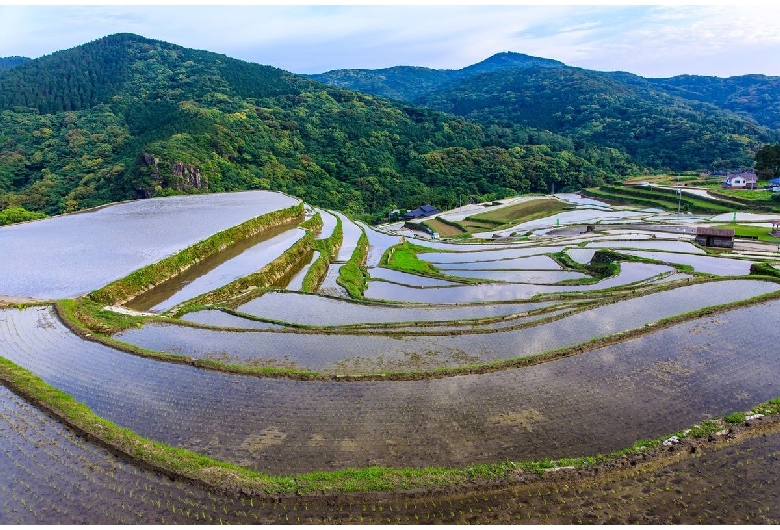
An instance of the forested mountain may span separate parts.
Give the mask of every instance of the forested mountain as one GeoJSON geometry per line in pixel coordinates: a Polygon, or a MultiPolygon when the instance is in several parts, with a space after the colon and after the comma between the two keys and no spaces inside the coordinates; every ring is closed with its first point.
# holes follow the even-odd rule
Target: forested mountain
{"type": "Polygon", "coordinates": [[[613,148],[599,148],[582,141],[578,145],[558,135],[518,125],[482,125],[439,112],[330,86],[268,66],[263,66],[128,34],[118,34],[0,71],[0,211],[12,207],[54,214],[128,198],[184,192],[272,189],[291,193],[314,204],[372,217],[397,207],[410,208],[428,202],[444,208],[458,203],[458,196],[471,195],[487,199],[525,192],[594,185],[638,169],[626,156],[613,148]]]}
{"type": "Polygon", "coordinates": [[[569,67],[560,62],[512,54],[499,54],[482,63],[460,70],[432,70],[409,67],[399,67],[381,70],[353,70],[329,72],[315,77],[329,83],[370,93],[412,102],[472,119],[484,124],[497,122],[545,129],[569,138],[577,144],[588,142],[617,149],[628,155],[639,165],[660,169],[684,170],[701,169],[726,169],[752,165],[752,158],[759,145],[777,139],[780,120],[780,79],[756,75],[724,79],[696,76],[683,76],[667,79],[649,79],[623,72],[600,72],[569,67]],[[476,68],[486,63],[491,64],[489,69],[476,68]]]}
{"type": "Polygon", "coordinates": [[[744,166],[752,166],[754,154],[761,144],[773,138],[768,131],[751,120],[747,120],[708,104],[676,97],[651,87],[625,83],[598,72],[568,67],[554,69],[544,68],[510,69],[471,77],[459,83],[416,99],[416,103],[485,123],[494,122],[509,123],[549,130],[578,142],[587,142],[617,149],[630,155],[639,165],[680,171],[701,168],[721,170],[744,166]]]}
{"type": "Polygon", "coordinates": [[[557,61],[511,52],[505,52],[494,55],[479,63],[457,70],[441,70],[411,66],[399,66],[378,70],[355,69],[334,70],[320,74],[308,75],[312,79],[335,86],[359,91],[392,99],[410,101],[456,82],[478,74],[513,68],[522,68],[537,67],[556,68],[566,66],[557,61]]]}
{"type": "Polygon", "coordinates": [[[0,57],[0,70],[9,69],[7,68],[12,68],[29,60],[29,58],[17,56],[13,56],[11,57],[0,57]]]}

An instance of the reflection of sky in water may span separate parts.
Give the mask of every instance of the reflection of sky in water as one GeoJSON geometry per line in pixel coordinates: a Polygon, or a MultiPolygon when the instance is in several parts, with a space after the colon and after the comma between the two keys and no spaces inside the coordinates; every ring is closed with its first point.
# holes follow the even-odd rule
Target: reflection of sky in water
{"type": "Polygon", "coordinates": [[[552,246],[548,247],[538,246],[540,247],[517,248],[501,250],[488,250],[477,252],[422,253],[418,254],[418,258],[435,264],[448,263],[483,262],[531,256],[560,251],[564,248],[561,246],[552,246]]]}
{"type": "Polygon", "coordinates": [[[128,330],[116,335],[117,339],[145,348],[201,357],[227,352],[241,359],[273,359],[288,358],[302,366],[319,370],[332,370],[335,363],[358,357],[376,361],[380,357],[386,361],[402,362],[408,352],[428,353],[439,363],[449,366],[458,365],[458,361],[451,356],[460,350],[483,361],[520,357],[586,342],[590,339],[640,327],[646,323],[709,306],[736,301],[777,290],[779,286],[773,283],[750,280],[736,281],[691,285],[599,307],[550,322],[523,329],[484,334],[476,333],[457,336],[433,336],[415,335],[401,338],[378,335],[334,335],[258,332],[226,332],[156,324],[128,330]]]}
{"type": "Polygon", "coordinates": [[[339,212],[335,212],[341,220],[342,222],[343,241],[338,253],[337,261],[344,262],[349,259],[357,246],[357,242],[361,235],[361,231],[358,226],[343,214],[339,212]]]}
{"type": "Polygon", "coordinates": [[[110,206],[97,210],[0,228],[0,294],[44,298],[63,298],[76,296],[101,287],[137,269],[161,259],[227,228],[237,225],[253,217],[296,204],[297,200],[278,193],[254,191],[237,193],[182,196],[134,201],[110,206]]]}
{"type": "MultiPolygon", "coordinates": [[[[477,461],[499,461],[518,457],[549,458],[605,452],[682,428],[710,414],[719,415],[777,396],[780,368],[775,341],[747,326],[731,325],[748,321],[762,329],[770,329],[780,306],[777,301],[699,319],[610,347],[535,366],[493,373],[422,381],[344,382],[306,382],[237,376],[136,357],[76,338],[50,314],[45,322],[27,316],[35,310],[1,312],[13,324],[0,328],[0,353],[88,405],[96,413],[149,438],[232,461],[245,459],[259,470],[284,473],[365,466],[367,461],[388,466],[470,465],[477,461]],[[248,455],[242,446],[250,435],[274,429],[285,435],[285,443],[257,449],[248,455]],[[510,413],[532,410],[540,416],[530,429],[496,422],[510,413]],[[667,373],[658,369],[671,363],[679,370],[667,373]],[[310,444],[315,434],[321,445],[310,444]]],[[[689,286],[635,300],[619,302],[528,330],[451,338],[466,351],[514,354],[568,342],[583,343],[591,336],[653,321],[674,311],[681,312],[732,298],[752,296],[778,285],[755,281],[732,281],[717,285],[689,286]]],[[[354,355],[366,354],[353,336],[340,346],[354,355]]],[[[293,343],[279,342],[277,354],[294,350],[293,343]]],[[[261,338],[254,343],[261,348],[268,333],[243,333],[261,338]]],[[[409,342],[410,351],[424,352],[419,343],[409,342]]],[[[290,340],[300,340],[300,335],[274,334],[290,340]]]]}
{"type": "Polygon", "coordinates": [[[508,303],[484,305],[432,307],[417,307],[393,306],[381,304],[366,304],[350,301],[296,293],[270,292],[239,307],[239,311],[259,317],[288,322],[309,325],[345,325],[367,323],[429,321],[445,321],[484,318],[495,316],[509,315],[552,305],[552,302],[536,303],[508,303]]]}
{"type": "Polygon", "coordinates": [[[435,288],[415,288],[374,282],[370,283],[365,293],[366,298],[403,302],[434,303],[442,304],[527,299],[537,294],[544,293],[590,291],[620,286],[649,279],[656,275],[671,271],[672,268],[664,265],[624,262],[621,266],[621,271],[617,276],[608,278],[595,284],[568,286],[547,286],[528,284],[488,284],[435,288]]]}
{"type": "Polygon", "coordinates": [[[400,236],[384,234],[375,230],[361,222],[358,221],[357,224],[365,230],[369,244],[369,249],[366,264],[369,267],[373,267],[378,266],[382,256],[389,247],[400,243],[400,236]]]}
{"type": "Polygon", "coordinates": [[[151,308],[150,312],[162,312],[180,303],[228,284],[233,281],[257,271],[278,257],[305,234],[304,230],[296,228],[283,233],[249,248],[238,256],[220,265],[206,274],[195,279],[169,298],[151,308]]]}
{"type": "Polygon", "coordinates": [[[411,286],[430,287],[439,286],[439,287],[459,285],[458,283],[440,279],[426,277],[379,267],[368,269],[369,274],[372,279],[381,279],[397,283],[411,286]]]}
{"type": "Polygon", "coordinates": [[[696,272],[727,276],[730,275],[746,275],[750,273],[750,266],[754,263],[750,261],[708,256],[694,256],[683,254],[656,252],[628,251],[621,251],[626,254],[672,263],[684,264],[693,266],[696,272]]]}
{"type": "Polygon", "coordinates": [[[320,234],[315,239],[326,239],[331,236],[335,227],[337,223],[336,217],[332,214],[326,211],[321,209],[315,210],[320,213],[323,224],[320,234]]]}
{"type": "Polygon", "coordinates": [[[439,266],[440,269],[447,268],[451,269],[484,270],[519,269],[520,270],[560,270],[563,268],[549,256],[532,256],[525,257],[492,261],[479,261],[460,263],[453,263],[439,266]]]}
{"type": "Polygon", "coordinates": [[[483,279],[487,280],[520,283],[545,284],[552,284],[564,280],[585,278],[587,276],[579,272],[567,271],[533,271],[511,270],[473,270],[451,269],[439,269],[445,273],[454,276],[483,279]]]}
{"type": "Polygon", "coordinates": [[[301,290],[303,281],[311,266],[320,256],[320,252],[316,251],[313,251],[311,260],[299,271],[290,279],[286,288],[290,290],[301,290]]]}
{"type": "Polygon", "coordinates": [[[677,252],[693,254],[706,254],[705,251],[686,241],[673,241],[657,239],[651,240],[642,241],[602,241],[589,243],[586,248],[606,248],[623,249],[627,248],[644,249],[652,249],[673,252],[677,252]]]}

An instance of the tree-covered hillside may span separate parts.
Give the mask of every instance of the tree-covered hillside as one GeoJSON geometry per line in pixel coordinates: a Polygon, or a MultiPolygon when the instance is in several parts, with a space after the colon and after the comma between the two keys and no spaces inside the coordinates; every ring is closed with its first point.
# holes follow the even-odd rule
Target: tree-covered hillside
{"type": "Polygon", "coordinates": [[[306,76],[316,80],[331,85],[397,100],[410,101],[429,93],[475,75],[512,68],[526,68],[535,67],[558,68],[566,65],[557,61],[510,52],[505,52],[494,55],[479,63],[457,70],[442,70],[411,66],[397,66],[389,68],[372,70],[368,69],[342,69],[306,76]]]}
{"type": "Polygon", "coordinates": [[[754,154],[761,144],[774,138],[771,133],[751,120],[746,120],[712,105],[673,97],[663,92],[635,84],[629,84],[599,72],[567,67],[552,69],[546,68],[510,69],[472,77],[439,91],[430,93],[417,99],[417,103],[483,123],[498,122],[549,130],[572,139],[575,143],[586,142],[616,149],[627,154],[639,165],[654,168],[676,170],[713,169],[718,170],[751,166],[754,154]]]}
{"type": "Polygon", "coordinates": [[[588,186],[610,180],[638,168],[619,152],[583,143],[579,145],[554,134],[516,125],[481,125],[442,113],[329,86],[276,69],[122,33],[24,63],[0,73],[0,211],[14,206],[51,214],[81,209],[110,201],[168,193],[268,189],[286,191],[317,205],[375,217],[396,207],[410,208],[426,202],[445,207],[457,204],[459,194],[488,199],[521,192],[588,186]]]}
{"type": "Polygon", "coordinates": [[[17,56],[13,56],[9,57],[0,57],[0,70],[12,68],[21,64],[29,60],[29,58],[17,56]]]}

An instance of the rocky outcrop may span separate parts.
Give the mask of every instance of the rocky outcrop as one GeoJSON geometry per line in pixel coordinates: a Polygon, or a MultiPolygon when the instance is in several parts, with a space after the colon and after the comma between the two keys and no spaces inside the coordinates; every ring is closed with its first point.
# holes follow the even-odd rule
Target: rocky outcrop
{"type": "Polygon", "coordinates": [[[208,190],[208,179],[203,176],[199,168],[192,164],[188,164],[178,161],[163,161],[161,170],[160,159],[152,154],[144,152],[141,156],[141,163],[150,170],[150,176],[157,182],[160,187],[184,191],[192,189],[203,190],[208,190]],[[170,166],[170,173],[166,171],[170,166]]]}

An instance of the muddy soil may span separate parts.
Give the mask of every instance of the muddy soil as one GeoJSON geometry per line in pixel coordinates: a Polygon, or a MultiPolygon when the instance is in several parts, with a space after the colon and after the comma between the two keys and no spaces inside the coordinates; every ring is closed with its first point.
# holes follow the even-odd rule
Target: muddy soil
{"type": "Polygon", "coordinates": [[[543,474],[521,473],[501,482],[468,484],[445,491],[418,491],[260,498],[214,492],[147,471],[92,445],[0,385],[0,524],[57,524],[328,523],[449,523],[520,524],[623,523],[672,524],[780,523],[780,482],[775,471],[780,455],[779,418],[767,418],[732,427],[727,434],[661,448],[641,456],[626,457],[584,470],[559,470],[543,474]]]}

